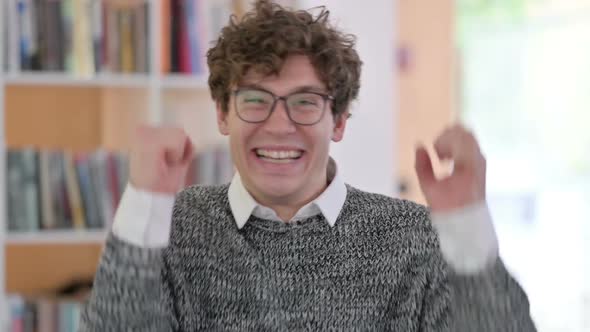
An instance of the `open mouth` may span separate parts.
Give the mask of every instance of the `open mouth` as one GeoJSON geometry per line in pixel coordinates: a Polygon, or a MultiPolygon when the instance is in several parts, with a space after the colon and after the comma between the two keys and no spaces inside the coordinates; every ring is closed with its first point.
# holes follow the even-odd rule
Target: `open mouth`
{"type": "Polygon", "coordinates": [[[254,153],[255,153],[257,157],[265,161],[276,163],[286,163],[293,162],[300,159],[303,155],[305,151],[299,150],[278,150],[258,149],[254,149],[254,153]]]}

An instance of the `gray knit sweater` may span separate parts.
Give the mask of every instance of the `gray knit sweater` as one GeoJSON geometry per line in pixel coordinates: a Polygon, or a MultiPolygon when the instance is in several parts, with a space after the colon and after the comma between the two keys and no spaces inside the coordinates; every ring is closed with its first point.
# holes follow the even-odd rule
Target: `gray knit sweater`
{"type": "Polygon", "coordinates": [[[238,229],[231,213],[226,187],[190,187],[178,195],[174,208],[170,244],[166,249],[144,249],[127,244],[110,234],[96,276],[93,292],[81,316],[81,331],[276,331],[280,330],[347,331],[536,331],[529,315],[529,305],[525,294],[499,260],[483,274],[467,277],[454,275],[443,260],[426,208],[410,202],[364,192],[348,186],[346,201],[334,228],[330,227],[321,215],[290,224],[251,217],[244,229],[238,229]]]}

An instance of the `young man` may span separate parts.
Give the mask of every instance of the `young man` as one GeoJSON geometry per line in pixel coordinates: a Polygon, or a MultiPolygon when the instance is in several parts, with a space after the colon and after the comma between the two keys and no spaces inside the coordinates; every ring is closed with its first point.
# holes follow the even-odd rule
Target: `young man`
{"type": "Polygon", "coordinates": [[[120,206],[96,276],[93,293],[81,317],[81,331],[314,330],[475,331],[534,331],[526,295],[506,270],[498,254],[497,243],[485,201],[485,161],[473,136],[459,125],[446,130],[434,144],[439,157],[454,160],[454,173],[441,181],[434,177],[430,160],[423,148],[416,151],[416,169],[431,210],[413,203],[361,191],[344,183],[329,153],[330,143],[342,140],[346,127],[350,102],[358,95],[361,62],[354,48],[354,39],[329,26],[327,10],[315,17],[306,12],[291,12],[267,1],[257,1],[255,10],[225,28],[215,46],[208,52],[209,86],[216,102],[219,132],[229,136],[231,155],[238,171],[230,185],[211,187],[190,187],[179,193],[193,152],[187,136],[179,129],[141,127],[130,160],[130,182],[120,206]]]}

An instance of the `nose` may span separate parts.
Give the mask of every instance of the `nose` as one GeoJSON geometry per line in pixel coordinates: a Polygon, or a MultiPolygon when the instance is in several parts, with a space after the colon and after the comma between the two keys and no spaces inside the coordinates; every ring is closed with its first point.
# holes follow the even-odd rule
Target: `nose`
{"type": "Polygon", "coordinates": [[[280,135],[289,134],[295,132],[296,128],[295,124],[290,120],[286,107],[284,100],[277,100],[275,107],[269,118],[263,123],[264,127],[264,130],[271,134],[280,135]]]}

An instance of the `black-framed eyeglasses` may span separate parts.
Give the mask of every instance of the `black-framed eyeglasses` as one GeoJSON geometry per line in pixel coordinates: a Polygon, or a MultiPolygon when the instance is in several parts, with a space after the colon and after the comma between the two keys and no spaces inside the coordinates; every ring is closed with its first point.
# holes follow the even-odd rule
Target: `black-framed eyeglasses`
{"type": "Polygon", "coordinates": [[[334,100],[332,96],[316,92],[298,92],[285,96],[277,96],[268,91],[252,88],[240,88],[233,91],[234,95],[235,109],[239,118],[243,121],[250,123],[261,123],[267,120],[274,110],[279,100],[283,100],[285,104],[286,109],[289,119],[296,124],[309,126],[316,124],[321,121],[330,100],[334,100]]]}

